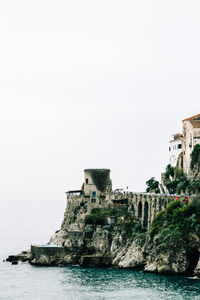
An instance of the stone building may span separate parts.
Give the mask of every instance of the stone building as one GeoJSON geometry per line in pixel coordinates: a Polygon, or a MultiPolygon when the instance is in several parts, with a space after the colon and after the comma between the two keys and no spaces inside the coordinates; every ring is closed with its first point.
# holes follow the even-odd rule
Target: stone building
{"type": "Polygon", "coordinates": [[[182,122],[183,130],[183,137],[182,142],[183,144],[182,148],[183,154],[183,169],[186,174],[190,173],[189,172],[191,159],[191,154],[196,144],[200,144],[200,114],[198,114],[196,115],[191,117],[183,120],[182,122]]]}
{"type": "MultiPolygon", "coordinates": [[[[86,214],[90,213],[91,209],[96,207],[105,209],[110,208],[124,208],[135,218],[140,221],[143,227],[149,228],[151,223],[158,212],[166,208],[168,203],[173,200],[173,197],[169,195],[164,195],[152,193],[136,193],[130,192],[120,189],[112,190],[112,183],[110,177],[110,169],[84,169],[84,182],[81,189],[67,192],[67,199],[68,217],[61,227],[66,228],[67,225],[68,227],[73,234],[79,234],[81,229],[80,223],[83,225],[83,221],[86,214]],[[74,217],[74,213],[76,210],[78,206],[80,219],[76,227],[72,221],[74,217]]],[[[111,218],[107,216],[107,223],[112,222],[111,218]]]]}
{"type": "Polygon", "coordinates": [[[191,154],[195,146],[195,145],[200,144],[200,114],[196,115],[183,120],[182,123],[182,134],[180,133],[172,135],[173,137],[169,144],[169,162],[172,166],[176,167],[178,163],[178,165],[183,167],[183,169],[184,173],[188,174],[189,173],[191,158],[191,154]]]}
{"type": "Polygon", "coordinates": [[[79,201],[82,205],[87,202],[87,206],[91,207],[91,208],[102,204],[110,198],[109,196],[112,190],[112,182],[110,178],[110,170],[108,169],[85,169],[84,172],[84,181],[80,190],[71,190],[67,192],[67,200],[69,204],[74,202],[75,201],[79,201]]]}
{"type": "Polygon", "coordinates": [[[85,179],[82,188],[83,194],[84,192],[85,197],[88,197],[92,203],[99,203],[102,197],[104,199],[106,196],[106,194],[112,191],[112,183],[110,177],[110,170],[108,169],[85,169],[84,172],[85,179]]]}

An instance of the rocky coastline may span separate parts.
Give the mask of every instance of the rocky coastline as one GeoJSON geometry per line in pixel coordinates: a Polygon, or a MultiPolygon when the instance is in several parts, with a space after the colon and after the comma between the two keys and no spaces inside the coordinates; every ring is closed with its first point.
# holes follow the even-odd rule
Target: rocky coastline
{"type": "MultiPolygon", "coordinates": [[[[67,205],[61,227],[50,239],[47,245],[33,245],[30,250],[21,253],[17,255],[11,255],[6,259],[15,265],[20,261],[40,266],[77,265],[87,267],[108,267],[126,269],[138,269],[143,271],[164,274],[175,274],[200,277],[200,144],[196,143],[191,152],[191,127],[197,135],[196,128],[199,128],[199,115],[183,120],[183,134],[174,135],[174,140],[169,143],[183,140],[183,147],[187,148],[176,157],[176,168],[169,164],[161,177],[161,182],[156,181],[154,176],[146,182],[147,188],[146,193],[134,193],[119,189],[112,191],[112,183],[109,169],[88,169],[84,170],[85,175],[84,182],[80,190],[67,191],[67,205]],[[187,150],[190,155],[186,157],[187,150]]],[[[170,147],[170,151],[176,149],[176,146],[170,147]]]]}
{"type": "Polygon", "coordinates": [[[128,193],[113,192],[108,169],[87,169],[85,173],[85,180],[81,190],[68,192],[67,205],[61,227],[50,239],[46,245],[32,245],[30,250],[21,253],[17,255],[10,255],[6,260],[14,264],[20,262],[28,262],[33,265],[42,266],[77,265],[85,267],[108,267],[124,269],[134,269],[161,274],[173,274],[200,277],[200,198],[197,194],[189,197],[182,197],[151,193],[135,195],[128,193]]]}
{"type": "MultiPolygon", "coordinates": [[[[155,230],[160,216],[156,218],[149,230],[145,230],[136,219],[125,214],[125,209],[120,207],[105,211],[104,213],[118,214],[110,223],[110,217],[104,215],[105,219],[104,224],[86,224],[86,216],[93,215],[101,213],[101,208],[85,209],[85,207],[80,208],[80,203],[74,203],[74,205],[66,208],[64,219],[60,230],[55,233],[51,238],[48,244],[44,246],[31,246],[31,251],[24,251],[20,254],[11,256],[6,260],[16,264],[20,261],[39,266],[77,265],[85,267],[108,267],[126,269],[137,269],[146,272],[150,272],[162,274],[175,274],[191,276],[200,276],[200,261],[199,257],[200,249],[200,234],[198,234],[199,228],[191,228],[187,233],[171,234],[164,232],[164,240],[162,230],[155,230]]],[[[189,206],[194,220],[194,210],[198,211],[200,209],[192,208],[192,204],[185,206],[178,201],[174,201],[160,214],[175,212],[178,208],[187,212],[189,206]]]]}

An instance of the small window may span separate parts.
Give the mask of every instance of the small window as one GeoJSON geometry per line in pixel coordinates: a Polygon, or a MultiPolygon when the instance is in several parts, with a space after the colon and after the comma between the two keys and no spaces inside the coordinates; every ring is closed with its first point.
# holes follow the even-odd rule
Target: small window
{"type": "Polygon", "coordinates": [[[93,203],[96,203],[96,199],[91,199],[92,204],[93,203]]]}
{"type": "Polygon", "coordinates": [[[97,192],[93,191],[92,196],[92,198],[96,198],[96,193],[97,192]]]}
{"type": "Polygon", "coordinates": [[[88,178],[86,178],[86,184],[88,184],[88,178]]]}
{"type": "Polygon", "coordinates": [[[178,144],[178,149],[181,149],[182,148],[182,144],[178,144]]]}
{"type": "Polygon", "coordinates": [[[169,147],[169,151],[171,151],[171,147],[169,147]]]}

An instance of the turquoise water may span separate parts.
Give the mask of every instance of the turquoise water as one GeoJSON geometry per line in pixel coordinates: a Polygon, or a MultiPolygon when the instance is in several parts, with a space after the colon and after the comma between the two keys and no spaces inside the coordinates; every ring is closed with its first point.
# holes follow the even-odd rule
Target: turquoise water
{"type": "Polygon", "coordinates": [[[48,203],[48,210],[46,202],[36,202],[32,203],[12,202],[4,204],[1,208],[0,217],[0,239],[1,243],[0,254],[1,262],[0,267],[0,300],[18,299],[22,300],[29,299],[129,299],[200,299],[200,281],[184,277],[172,276],[160,276],[153,274],[144,274],[138,271],[103,269],[80,268],[76,266],[72,267],[36,267],[26,264],[12,265],[1,261],[9,255],[27,249],[31,243],[46,243],[51,233],[58,229],[63,216],[65,203],[61,201],[55,204],[54,202],[48,203]]]}

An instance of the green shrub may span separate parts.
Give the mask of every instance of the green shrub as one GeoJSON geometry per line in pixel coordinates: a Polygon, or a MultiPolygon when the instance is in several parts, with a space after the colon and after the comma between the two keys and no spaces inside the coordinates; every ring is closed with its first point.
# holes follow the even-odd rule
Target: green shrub
{"type": "Polygon", "coordinates": [[[183,169],[181,168],[175,168],[174,174],[175,172],[175,178],[179,178],[183,176],[184,176],[183,169]]]}
{"type": "Polygon", "coordinates": [[[180,201],[174,200],[176,201],[171,201],[173,202],[169,203],[165,211],[166,212],[166,216],[171,215],[173,211],[177,208],[183,207],[182,206],[182,205],[180,201]]]}
{"type": "Polygon", "coordinates": [[[131,238],[133,236],[137,236],[137,234],[140,234],[147,231],[143,228],[140,222],[136,221],[137,220],[131,217],[130,217],[122,221],[117,223],[118,230],[120,230],[123,235],[124,235],[125,239],[131,238]]]}
{"type": "Polygon", "coordinates": [[[147,186],[146,191],[148,192],[152,192],[156,190],[159,194],[160,191],[158,187],[159,187],[159,182],[155,180],[155,177],[152,177],[146,182],[147,186]]]}
{"type": "Polygon", "coordinates": [[[190,182],[189,189],[190,193],[199,193],[200,191],[200,180],[194,180],[190,182]]]}
{"type": "Polygon", "coordinates": [[[198,143],[194,148],[191,155],[191,166],[190,164],[191,169],[193,169],[195,165],[195,164],[200,163],[200,146],[198,143]]]}
{"type": "Polygon", "coordinates": [[[171,193],[172,194],[176,192],[176,189],[179,182],[176,180],[172,180],[174,181],[169,181],[165,183],[166,186],[170,194],[171,193]]]}
{"type": "Polygon", "coordinates": [[[96,225],[105,225],[105,217],[99,214],[88,214],[90,215],[86,215],[85,218],[85,224],[96,225]]]}
{"type": "Polygon", "coordinates": [[[200,223],[200,209],[198,206],[190,205],[184,205],[179,202],[181,201],[174,201],[169,204],[165,210],[160,212],[155,218],[152,223],[150,230],[150,235],[152,239],[155,235],[159,236],[158,243],[159,244],[165,243],[169,243],[173,244],[173,240],[176,245],[181,245],[187,242],[188,234],[191,232],[195,232],[199,235],[200,223]]]}
{"type": "Polygon", "coordinates": [[[166,168],[166,173],[165,171],[166,177],[170,178],[169,177],[169,176],[174,177],[175,169],[172,165],[171,167],[171,164],[168,164],[166,168]]]}
{"type": "Polygon", "coordinates": [[[189,181],[185,175],[184,175],[180,177],[179,180],[179,181],[176,187],[176,191],[177,193],[181,193],[183,190],[184,194],[185,192],[187,188],[187,186],[188,188],[190,183],[189,181]]]}
{"type": "Polygon", "coordinates": [[[183,169],[181,168],[176,168],[172,167],[169,163],[169,165],[167,165],[165,173],[162,174],[163,181],[168,190],[170,194],[178,193],[178,194],[183,192],[185,193],[189,188],[190,182],[187,177],[183,172],[183,169]]]}
{"type": "Polygon", "coordinates": [[[128,214],[127,208],[111,208],[107,209],[99,208],[92,208],[90,214],[85,216],[85,224],[101,225],[105,225],[105,218],[108,216],[113,216],[117,218],[120,217],[125,216],[123,217],[128,218],[129,216],[129,212],[128,214]]]}
{"type": "Polygon", "coordinates": [[[161,229],[164,221],[165,219],[165,211],[160,211],[154,219],[151,225],[150,235],[153,236],[157,234],[161,229]]]}
{"type": "Polygon", "coordinates": [[[91,210],[91,214],[96,214],[101,213],[102,209],[100,208],[92,208],[91,210]]]}

